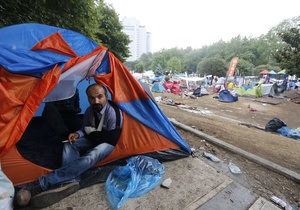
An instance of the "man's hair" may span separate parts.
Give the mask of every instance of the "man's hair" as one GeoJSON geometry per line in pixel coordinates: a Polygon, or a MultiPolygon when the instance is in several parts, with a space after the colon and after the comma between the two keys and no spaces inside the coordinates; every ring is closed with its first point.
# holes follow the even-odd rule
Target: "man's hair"
{"type": "Polygon", "coordinates": [[[102,84],[92,83],[94,84],[89,85],[86,90],[86,94],[88,94],[88,90],[92,87],[96,86],[100,86],[104,89],[105,93],[105,95],[107,95],[107,91],[106,87],[102,84]]]}

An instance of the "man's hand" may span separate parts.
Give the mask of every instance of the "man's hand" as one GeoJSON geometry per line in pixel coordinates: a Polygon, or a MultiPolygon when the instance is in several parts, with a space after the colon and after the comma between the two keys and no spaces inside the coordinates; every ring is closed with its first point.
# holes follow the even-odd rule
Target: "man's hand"
{"type": "Polygon", "coordinates": [[[68,137],[69,143],[71,144],[76,141],[79,137],[79,134],[77,133],[70,133],[68,137]]]}

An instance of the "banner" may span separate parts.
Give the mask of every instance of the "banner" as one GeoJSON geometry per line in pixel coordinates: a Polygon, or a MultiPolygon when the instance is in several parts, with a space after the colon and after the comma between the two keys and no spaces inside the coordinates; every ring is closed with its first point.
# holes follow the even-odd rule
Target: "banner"
{"type": "Polygon", "coordinates": [[[238,59],[240,58],[236,57],[232,59],[230,65],[229,69],[227,73],[227,76],[234,76],[234,74],[238,61],[238,59]]]}

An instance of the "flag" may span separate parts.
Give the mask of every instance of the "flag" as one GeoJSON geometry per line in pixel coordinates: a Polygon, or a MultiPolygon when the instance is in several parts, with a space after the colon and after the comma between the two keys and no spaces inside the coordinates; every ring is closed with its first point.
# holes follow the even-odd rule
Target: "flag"
{"type": "Polygon", "coordinates": [[[229,69],[227,73],[227,76],[233,76],[238,62],[238,59],[240,58],[236,57],[232,59],[230,65],[229,69]]]}

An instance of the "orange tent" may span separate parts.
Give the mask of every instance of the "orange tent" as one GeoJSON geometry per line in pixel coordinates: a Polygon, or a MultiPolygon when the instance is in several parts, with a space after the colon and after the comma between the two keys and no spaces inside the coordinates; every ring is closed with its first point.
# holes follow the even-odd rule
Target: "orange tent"
{"type": "MultiPolygon", "coordinates": [[[[98,46],[95,42],[80,34],[69,30],[38,24],[20,24],[0,29],[0,101],[0,131],[1,135],[0,144],[0,155],[2,169],[15,186],[32,181],[45,174],[50,173],[53,169],[43,166],[22,155],[17,144],[38,140],[46,144],[46,139],[35,138],[29,131],[29,127],[35,119],[35,114],[43,102],[51,101],[71,97],[80,82],[87,78],[93,77],[95,81],[106,85],[111,93],[111,98],[123,111],[124,123],[120,139],[113,152],[95,166],[102,166],[121,159],[140,154],[148,155],[163,160],[170,160],[191,155],[191,150],[164,114],[139,83],[116,57],[103,46],[98,46]]],[[[39,152],[37,159],[42,159],[39,152]]],[[[50,142],[50,146],[57,145],[50,142]]],[[[39,132],[39,128],[34,132],[39,132]]]]}
{"type": "Polygon", "coordinates": [[[268,70],[264,70],[259,73],[260,74],[265,74],[263,75],[267,74],[270,74],[268,70]]]}

